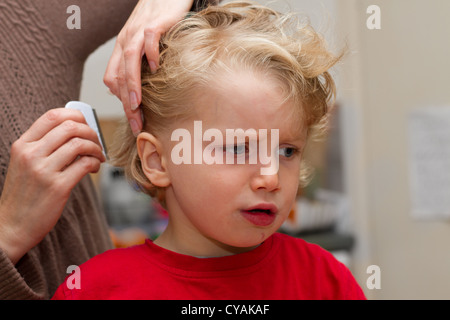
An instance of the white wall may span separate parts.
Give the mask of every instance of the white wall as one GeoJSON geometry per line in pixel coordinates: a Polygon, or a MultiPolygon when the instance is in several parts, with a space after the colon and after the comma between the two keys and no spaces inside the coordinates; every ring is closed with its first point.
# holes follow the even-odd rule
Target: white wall
{"type": "Polygon", "coordinates": [[[434,0],[346,0],[339,2],[340,32],[348,36],[351,52],[346,61],[341,94],[342,101],[346,108],[348,130],[346,150],[348,188],[353,200],[354,215],[362,249],[358,251],[360,271],[365,264],[375,264],[381,267],[381,289],[368,292],[371,297],[383,299],[450,299],[450,225],[448,219],[421,220],[414,219],[411,213],[412,205],[411,201],[409,167],[411,163],[409,152],[408,118],[415,107],[424,108],[435,105],[450,105],[450,93],[448,80],[450,44],[449,39],[450,21],[447,16],[450,11],[450,1],[434,0]],[[381,30],[370,30],[366,29],[367,6],[377,4],[381,9],[381,30]]]}
{"type": "Polygon", "coordinates": [[[120,100],[110,93],[109,90],[103,82],[103,78],[108,62],[113,50],[116,38],[109,41],[100,47],[92,54],[91,54],[86,62],[83,75],[83,80],[81,89],[80,100],[89,104],[95,109],[99,118],[108,119],[121,118],[124,114],[120,100]]]}

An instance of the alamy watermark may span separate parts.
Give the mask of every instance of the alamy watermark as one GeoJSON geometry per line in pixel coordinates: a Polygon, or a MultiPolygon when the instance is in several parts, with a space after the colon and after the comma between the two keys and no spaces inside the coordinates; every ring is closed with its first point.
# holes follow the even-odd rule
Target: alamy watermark
{"type": "Polygon", "coordinates": [[[366,287],[370,290],[377,289],[381,289],[381,270],[379,266],[377,265],[371,265],[367,267],[366,272],[366,273],[371,275],[367,278],[366,284],[366,287]]]}
{"type": "Polygon", "coordinates": [[[76,289],[81,289],[81,274],[79,266],[75,265],[70,265],[65,272],[71,275],[66,278],[66,284],[67,288],[71,290],[76,289]]]}
{"type": "Polygon", "coordinates": [[[177,129],[172,132],[171,141],[176,141],[178,142],[171,151],[171,160],[175,165],[184,164],[255,164],[259,163],[263,165],[260,170],[261,175],[272,175],[277,173],[279,168],[279,129],[270,129],[270,134],[266,128],[257,130],[253,129],[225,129],[225,138],[222,131],[216,128],[209,128],[203,132],[202,125],[202,121],[194,121],[193,139],[189,130],[182,128],[177,129]],[[203,142],[211,142],[206,146],[203,150],[203,142]],[[267,147],[270,142],[270,148],[267,147]]]}
{"type": "MultiPolygon", "coordinates": [[[[366,19],[366,27],[370,30],[381,30],[381,8],[377,5],[371,5],[366,8],[366,13],[371,15],[366,19]]],[[[69,30],[77,29],[81,29],[81,10],[79,6],[75,5],[71,5],[67,7],[66,13],[71,15],[66,19],[66,25],[69,30]]]]}
{"type": "Polygon", "coordinates": [[[81,10],[79,6],[75,5],[71,5],[67,7],[66,13],[71,15],[67,18],[66,23],[66,25],[69,30],[76,29],[81,29],[81,10]]]}
{"type": "Polygon", "coordinates": [[[371,15],[366,19],[366,27],[370,30],[380,30],[381,28],[381,10],[379,6],[377,5],[371,5],[367,8],[366,13],[371,15]]]}

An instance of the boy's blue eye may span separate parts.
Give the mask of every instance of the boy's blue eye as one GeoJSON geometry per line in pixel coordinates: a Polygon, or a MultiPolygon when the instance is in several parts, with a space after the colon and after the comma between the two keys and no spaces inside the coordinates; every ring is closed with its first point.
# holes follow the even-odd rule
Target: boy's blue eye
{"type": "MultiPolygon", "coordinates": [[[[223,147],[224,151],[236,155],[244,154],[249,152],[248,146],[246,144],[243,144],[239,145],[233,145],[225,146],[223,147]]],[[[278,149],[279,156],[280,155],[289,158],[293,156],[297,153],[298,149],[291,147],[286,147],[278,149]]]]}
{"type": "Polygon", "coordinates": [[[295,148],[290,147],[286,147],[284,148],[280,148],[279,150],[279,154],[285,157],[289,158],[293,156],[297,151],[295,148]]]}
{"type": "Polygon", "coordinates": [[[228,152],[235,154],[242,154],[246,152],[246,145],[244,144],[240,145],[237,145],[225,146],[225,151],[228,152]]]}

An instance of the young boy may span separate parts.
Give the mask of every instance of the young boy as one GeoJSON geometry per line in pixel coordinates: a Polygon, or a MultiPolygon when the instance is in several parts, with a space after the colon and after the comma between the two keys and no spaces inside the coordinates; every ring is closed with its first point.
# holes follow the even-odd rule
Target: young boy
{"type": "Polygon", "coordinates": [[[169,31],[161,41],[161,67],[155,74],[144,64],[142,73],[144,130],[136,139],[128,127],[120,137],[121,147],[116,151],[115,164],[124,167],[129,177],[146,192],[156,198],[167,208],[170,218],[166,230],[154,241],[124,249],[116,249],[97,256],[80,266],[81,289],[71,289],[63,282],[53,299],[365,299],[364,294],[347,268],[319,246],[276,232],[287,217],[295,201],[298,186],[304,179],[301,157],[307,138],[324,128],[328,112],[328,104],[334,93],[334,83],[327,70],[340,59],[327,51],[321,37],[309,26],[293,25],[294,19],[277,13],[266,7],[248,3],[233,3],[219,7],[211,7],[184,20],[169,31]]]}

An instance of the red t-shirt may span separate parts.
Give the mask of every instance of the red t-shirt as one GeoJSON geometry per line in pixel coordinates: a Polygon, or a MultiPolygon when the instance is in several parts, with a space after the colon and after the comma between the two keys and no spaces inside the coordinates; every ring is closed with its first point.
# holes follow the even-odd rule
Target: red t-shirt
{"type": "Polygon", "coordinates": [[[295,299],[365,299],[363,292],[346,266],[334,258],[332,254],[318,246],[283,234],[276,233],[256,248],[248,252],[219,258],[198,258],[172,252],[156,245],[148,239],[145,244],[128,248],[111,250],[96,256],[80,266],[79,281],[80,289],[69,289],[66,280],[58,289],[52,299],[184,299],[247,300],[251,299],[266,300],[295,299]]]}

